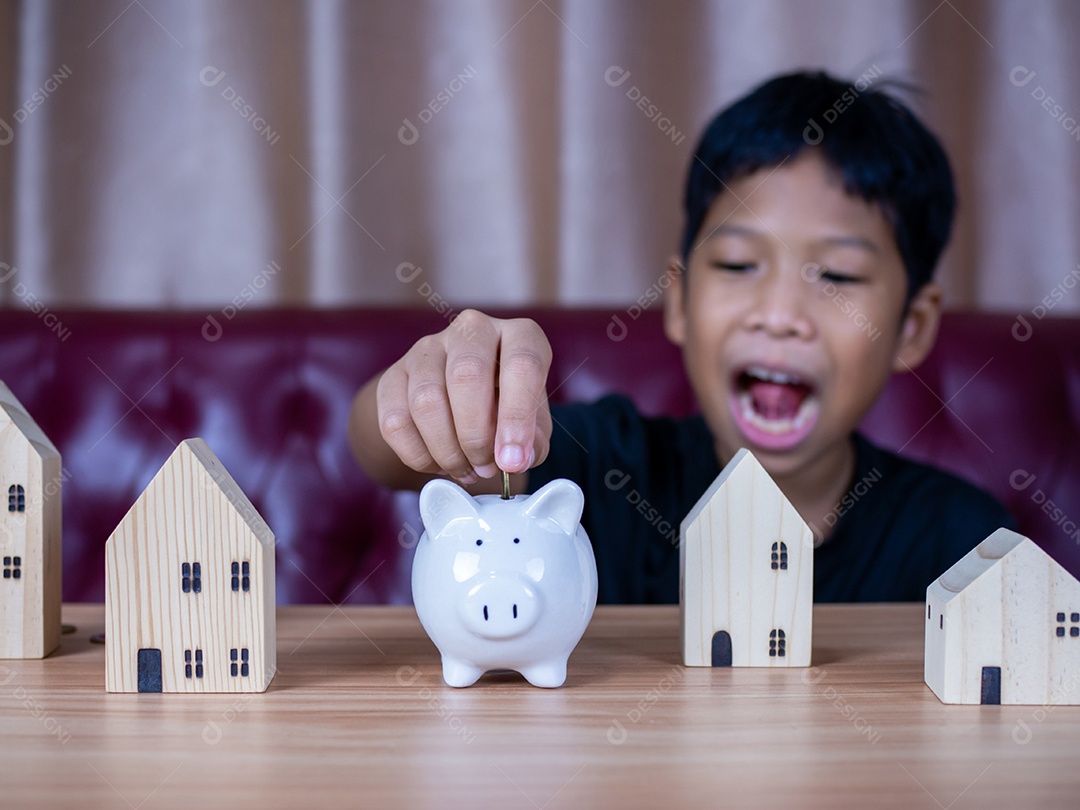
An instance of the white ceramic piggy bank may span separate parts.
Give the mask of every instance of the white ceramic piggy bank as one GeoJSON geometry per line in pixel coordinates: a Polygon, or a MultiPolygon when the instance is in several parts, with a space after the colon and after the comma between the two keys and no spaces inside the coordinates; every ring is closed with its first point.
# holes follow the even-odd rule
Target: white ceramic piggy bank
{"type": "Polygon", "coordinates": [[[489,669],[517,670],[534,686],[557,687],[565,683],[567,659],[583,634],[593,614],[597,595],[597,572],[592,548],[586,533],[579,523],[583,508],[583,493],[575,483],[563,479],[552,481],[532,495],[504,499],[497,495],[472,496],[451,481],[439,479],[429,482],[420,493],[420,509],[425,531],[417,545],[412,572],[413,600],[422,625],[441,653],[445,683],[457,687],[471,686],[489,669]]]}

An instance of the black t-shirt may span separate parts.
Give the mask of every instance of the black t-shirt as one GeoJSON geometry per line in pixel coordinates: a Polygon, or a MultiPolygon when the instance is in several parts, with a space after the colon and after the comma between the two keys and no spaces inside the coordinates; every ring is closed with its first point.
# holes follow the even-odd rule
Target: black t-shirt
{"type": "MultiPolygon", "coordinates": [[[[721,470],[715,454],[713,439],[701,415],[682,419],[642,417],[624,396],[609,396],[594,403],[552,407],[553,427],[550,455],[530,473],[529,486],[533,491],[554,478],[568,478],[581,485],[586,497],[582,522],[593,544],[599,573],[599,601],[605,603],[676,603],[679,591],[679,524],[721,470]]],[[[942,470],[901,458],[854,434],[857,463],[849,491],[826,521],[833,526],[827,540],[814,551],[814,599],[819,602],[923,601],[927,586],[979,542],[1000,527],[1015,528],[1012,518],[993,496],[942,470]]]]}

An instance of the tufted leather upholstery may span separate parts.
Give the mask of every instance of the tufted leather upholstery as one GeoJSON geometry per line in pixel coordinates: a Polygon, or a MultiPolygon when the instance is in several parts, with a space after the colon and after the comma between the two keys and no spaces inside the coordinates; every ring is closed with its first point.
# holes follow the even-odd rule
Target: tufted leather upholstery
{"type": "MultiPolygon", "coordinates": [[[[5,312],[0,318],[0,374],[64,454],[64,599],[100,601],[104,594],[104,541],[181,438],[204,437],[275,531],[278,542],[278,593],[280,602],[408,602],[411,550],[418,535],[415,494],[391,492],[372,484],[355,464],[345,440],[348,408],[357,386],[404,352],[416,338],[444,327],[445,317],[431,310],[355,310],[216,313],[211,323],[203,313],[5,312]]],[[[1018,519],[1022,528],[1075,574],[1080,574],[1080,319],[1048,319],[1023,325],[1006,315],[956,313],[946,316],[936,351],[917,373],[896,377],[865,423],[867,433],[885,445],[959,473],[997,494],[1018,519]]],[[[589,400],[613,390],[629,394],[645,412],[685,414],[695,407],[677,352],[663,337],[659,313],[547,310],[530,312],[548,332],[556,355],[549,385],[555,401],[589,400]]]]}

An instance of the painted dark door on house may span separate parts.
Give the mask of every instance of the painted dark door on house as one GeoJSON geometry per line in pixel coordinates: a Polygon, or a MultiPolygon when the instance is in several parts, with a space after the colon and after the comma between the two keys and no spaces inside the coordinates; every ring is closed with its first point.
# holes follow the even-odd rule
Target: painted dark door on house
{"type": "Polygon", "coordinates": [[[712,640],[711,659],[711,665],[714,667],[732,667],[732,648],[731,639],[729,633],[721,630],[714,633],[712,640]]]}
{"type": "Polygon", "coordinates": [[[138,650],[138,692],[162,692],[162,663],[161,650],[154,648],[144,648],[138,650]]]}
{"type": "Polygon", "coordinates": [[[1001,678],[1001,667],[982,667],[981,695],[981,704],[1000,704],[1001,678]]]}

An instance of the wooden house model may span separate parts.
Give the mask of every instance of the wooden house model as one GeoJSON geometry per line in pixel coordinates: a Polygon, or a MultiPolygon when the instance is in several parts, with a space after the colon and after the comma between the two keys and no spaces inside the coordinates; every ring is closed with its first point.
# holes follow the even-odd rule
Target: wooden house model
{"type": "Polygon", "coordinates": [[[202,438],[181,442],[108,539],[106,546],[106,690],[112,692],[262,692],[266,689],[276,669],[274,536],[263,519],[202,438]]]}
{"type": "Polygon", "coordinates": [[[683,662],[688,666],[802,667],[810,665],[813,599],[813,538],[811,530],[749,450],[741,448],[681,523],[680,564],[680,601],[683,662]]]}
{"type": "Polygon", "coordinates": [[[45,657],[59,646],[61,631],[62,547],[61,526],[61,498],[62,478],[61,455],[6,385],[0,381],[0,499],[6,494],[6,507],[0,519],[0,653],[0,659],[45,657]]]}
{"type": "Polygon", "coordinates": [[[924,681],[943,703],[963,704],[1028,704],[1033,705],[1080,704],[1080,582],[1030,539],[1004,528],[991,534],[928,587],[926,599],[924,681]]]}

